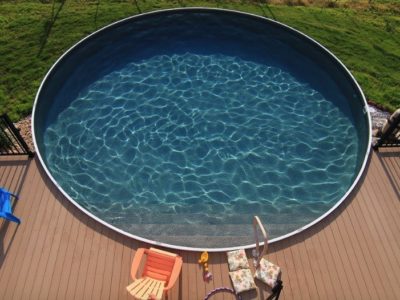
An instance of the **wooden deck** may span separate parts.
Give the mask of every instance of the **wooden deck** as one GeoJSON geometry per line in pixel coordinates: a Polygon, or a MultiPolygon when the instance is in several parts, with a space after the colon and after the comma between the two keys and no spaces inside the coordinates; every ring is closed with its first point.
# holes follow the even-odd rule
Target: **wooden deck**
{"type": "MultiPolygon", "coordinates": [[[[20,200],[15,203],[14,211],[22,220],[21,226],[0,220],[0,299],[132,299],[124,289],[130,282],[129,273],[131,262],[137,248],[149,246],[125,237],[88,218],[65,199],[47,177],[37,159],[30,160],[23,158],[0,158],[0,185],[20,195],[20,200]]],[[[282,267],[284,287],[281,299],[400,299],[400,147],[378,153],[372,153],[364,176],[355,192],[331,215],[305,232],[270,246],[269,259],[282,267]]],[[[197,262],[199,254],[191,252],[179,252],[185,262],[178,282],[169,295],[169,299],[203,299],[207,292],[217,287],[231,287],[225,253],[211,253],[210,268],[215,277],[208,283],[203,282],[197,262]]],[[[262,299],[268,294],[261,291],[244,293],[244,299],[262,299]]],[[[234,299],[229,294],[220,294],[211,299],[234,299]]]]}

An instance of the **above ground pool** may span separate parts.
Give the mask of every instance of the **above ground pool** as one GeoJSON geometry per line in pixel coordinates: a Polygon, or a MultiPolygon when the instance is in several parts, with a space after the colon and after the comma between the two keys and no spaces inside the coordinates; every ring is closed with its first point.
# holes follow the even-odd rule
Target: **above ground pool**
{"type": "Polygon", "coordinates": [[[48,72],[38,92],[34,108],[33,127],[36,150],[45,170],[64,195],[87,214],[113,229],[141,240],[187,248],[229,248],[253,244],[252,221],[254,215],[259,215],[273,241],[301,231],[322,219],[343,201],[357,182],[365,165],[369,149],[370,124],[364,96],[351,74],[329,51],[303,34],[280,23],[256,16],[232,11],[209,9],[177,9],[144,14],[123,20],[106,27],[85,38],[65,53],[48,72]]]}

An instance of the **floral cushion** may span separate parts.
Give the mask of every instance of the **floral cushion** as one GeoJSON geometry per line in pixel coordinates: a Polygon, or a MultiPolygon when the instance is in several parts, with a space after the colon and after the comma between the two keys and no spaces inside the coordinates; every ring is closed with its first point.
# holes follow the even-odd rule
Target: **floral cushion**
{"type": "Polygon", "coordinates": [[[262,258],[260,262],[260,266],[256,269],[255,276],[255,277],[268,285],[272,288],[276,285],[277,281],[279,278],[281,271],[280,267],[277,266],[263,258],[262,258]]]}
{"type": "Polygon", "coordinates": [[[233,286],[236,293],[240,293],[246,291],[256,288],[254,280],[251,273],[250,269],[241,269],[231,272],[229,272],[230,277],[232,281],[233,286]]]}
{"type": "Polygon", "coordinates": [[[231,271],[235,271],[241,269],[248,269],[249,265],[245,251],[246,250],[241,249],[237,250],[231,251],[227,253],[229,269],[231,271]]]}

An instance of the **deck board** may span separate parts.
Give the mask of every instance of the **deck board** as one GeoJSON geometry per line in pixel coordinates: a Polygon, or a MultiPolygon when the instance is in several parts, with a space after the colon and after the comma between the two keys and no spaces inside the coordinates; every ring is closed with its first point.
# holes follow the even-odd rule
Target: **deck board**
{"type": "MultiPolygon", "coordinates": [[[[44,214],[40,222],[37,233],[36,235],[32,234],[31,236],[31,240],[29,244],[28,252],[32,253],[32,257],[30,259],[29,267],[25,273],[21,272],[21,274],[26,276],[18,279],[19,280],[23,280],[25,283],[25,288],[22,293],[16,294],[15,298],[19,298],[24,299],[29,298],[32,294],[37,296],[39,291],[40,290],[34,289],[34,284],[35,276],[30,276],[30,274],[35,274],[39,273],[43,274],[43,270],[39,270],[40,266],[40,261],[43,255],[48,255],[48,251],[51,246],[50,244],[45,242],[50,238],[54,236],[54,227],[51,226],[51,221],[53,221],[58,214],[56,210],[57,202],[51,200],[51,195],[50,191],[46,189],[43,195],[43,206],[44,214]]],[[[47,260],[48,257],[44,258],[47,260]]]]}
{"type": "MultiPolygon", "coordinates": [[[[380,239],[381,246],[385,249],[387,255],[387,259],[391,261],[390,265],[393,269],[400,264],[400,255],[399,251],[400,243],[396,236],[400,229],[400,221],[398,217],[400,213],[400,197],[397,196],[394,190],[388,189],[382,185],[379,191],[377,190],[367,195],[367,198],[372,205],[367,207],[370,209],[370,213],[374,218],[374,225],[380,239]],[[375,197],[379,199],[379,201],[374,201],[375,197]]],[[[400,280],[397,276],[397,285],[400,285],[400,280]]],[[[373,185],[374,181],[370,181],[370,185],[373,185]]],[[[397,177],[397,181],[399,181],[400,177],[397,177]]]]}
{"type": "Polygon", "coordinates": [[[74,257],[74,253],[76,249],[79,229],[80,226],[83,226],[83,222],[80,222],[78,217],[79,213],[77,210],[73,215],[74,219],[73,220],[69,231],[66,237],[68,240],[66,247],[66,251],[64,257],[59,257],[63,260],[62,267],[55,271],[58,273],[54,274],[51,286],[49,297],[49,299],[67,299],[65,298],[70,276],[70,271],[73,263],[74,257]]]}
{"type": "MultiPolygon", "coordinates": [[[[380,207],[376,207],[376,209],[366,206],[359,205],[359,208],[364,217],[364,228],[366,228],[370,231],[368,233],[368,238],[372,241],[374,245],[371,245],[372,249],[370,249],[379,254],[375,256],[371,256],[370,262],[376,261],[376,265],[380,269],[381,277],[384,281],[381,285],[385,287],[385,292],[393,295],[392,291],[394,287],[399,285],[395,283],[395,278],[391,278],[388,274],[392,274],[393,270],[392,266],[388,257],[388,251],[390,251],[390,246],[384,238],[385,235],[382,234],[382,226],[385,226],[385,222],[381,222],[382,218],[380,218],[380,207]],[[381,260],[377,261],[377,259],[378,258],[381,260]]],[[[363,198],[370,202],[370,194],[365,193],[363,198]]]]}
{"type": "Polygon", "coordinates": [[[301,293],[299,288],[300,284],[299,278],[304,275],[300,274],[301,270],[297,270],[294,263],[294,257],[292,256],[292,252],[290,248],[289,243],[287,240],[283,240],[281,243],[283,247],[282,251],[284,256],[285,256],[286,266],[285,264],[281,265],[282,273],[283,271],[282,280],[286,283],[287,282],[286,277],[290,278],[291,287],[292,291],[292,295],[296,295],[296,297],[298,296],[300,300],[301,299],[306,295],[302,293],[301,293]]]}
{"type": "Polygon", "coordinates": [[[118,298],[119,294],[119,284],[121,280],[121,269],[125,268],[121,264],[123,257],[123,248],[124,250],[123,238],[120,234],[116,234],[115,238],[116,244],[115,242],[114,257],[112,261],[113,267],[110,271],[111,277],[111,283],[109,295],[109,299],[113,299],[118,298]]]}
{"type": "MultiPolygon", "coordinates": [[[[66,243],[66,241],[64,233],[66,229],[72,221],[69,217],[68,210],[63,208],[60,201],[56,201],[59,205],[60,213],[55,226],[54,236],[53,234],[52,241],[51,250],[48,256],[43,258],[46,262],[46,266],[41,280],[41,285],[37,284],[38,288],[40,288],[39,299],[46,299],[50,289],[52,279],[55,274],[56,267],[58,267],[62,262],[60,261],[63,254],[63,247],[66,243]]],[[[59,193],[55,195],[57,199],[60,199],[60,195],[59,193]]],[[[66,203],[67,207],[72,204],[66,203]]],[[[38,276],[37,279],[41,279],[38,276]]]]}
{"type": "MultiPolygon", "coordinates": [[[[110,238],[107,235],[108,231],[106,229],[105,231],[100,237],[100,242],[98,248],[99,253],[97,258],[95,276],[91,279],[94,281],[93,286],[94,287],[90,290],[92,291],[91,299],[100,299],[103,284],[105,285],[108,283],[106,282],[103,283],[104,272],[106,263],[107,250],[110,238]]],[[[110,284],[109,282],[108,285],[110,284]]]]}
{"type": "MultiPolygon", "coordinates": [[[[14,223],[5,222],[3,225],[8,226],[15,230],[15,235],[9,247],[9,255],[2,266],[3,275],[1,279],[0,286],[5,299],[9,298],[11,299],[15,291],[19,276],[25,274],[21,272],[14,272],[15,268],[22,270],[29,262],[28,257],[32,254],[27,252],[31,235],[34,233],[34,225],[40,222],[40,213],[43,209],[40,211],[41,197],[45,190],[44,185],[39,185],[40,179],[39,169],[34,174],[33,186],[37,187],[35,195],[30,195],[28,202],[24,193],[21,193],[20,198],[15,205],[14,213],[19,217],[20,217],[25,226],[19,226],[14,223]],[[19,253],[26,253],[20,257],[19,253]]],[[[32,188],[32,187],[28,182],[28,187],[32,188]]]]}
{"type": "Polygon", "coordinates": [[[81,288],[83,289],[79,292],[82,294],[76,295],[77,299],[82,295],[84,299],[91,299],[92,295],[93,288],[95,283],[96,271],[97,264],[99,255],[100,255],[101,243],[102,232],[94,231],[92,243],[90,251],[90,255],[87,269],[87,273],[84,284],[82,281],[83,286],[81,288]]]}
{"type": "MultiPolygon", "coordinates": [[[[20,226],[0,219],[1,250],[0,257],[0,299],[133,299],[124,288],[131,282],[130,265],[138,247],[150,247],[145,243],[128,238],[106,227],[82,213],[62,195],[46,175],[37,159],[2,157],[0,161],[0,185],[20,195],[20,199],[14,203],[14,213],[23,220],[20,226]]],[[[323,221],[292,237],[270,245],[268,259],[282,267],[284,287],[280,299],[400,299],[400,241],[397,236],[400,231],[400,148],[391,148],[372,153],[365,173],[358,186],[348,199],[323,221]]],[[[210,253],[209,267],[214,277],[211,282],[204,282],[201,269],[197,262],[200,253],[194,252],[168,250],[180,254],[184,261],[181,277],[169,293],[169,299],[203,299],[206,294],[221,286],[231,287],[225,253],[210,253]]],[[[268,289],[257,281],[258,291],[243,293],[243,299],[260,299],[268,294],[268,289]]],[[[218,293],[211,299],[230,300],[233,296],[227,293],[218,293]]]]}
{"type": "Polygon", "coordinates": [[[382,294],[386,295],[385,299],[391,299],[387,297],[390,293],[391,288],[387,278],[386,277],[387,274],[382,267],[382,262],[380,259],[380,255],[373,256],[372,253],[375,253],[379,250],[376,245],[370,237],[373,236],[373,232],[371,232],[369,226],[365,226],[367,222],[362,213],[362,211],[359,206],[358,210],[348,212],[352,221],[357,222],[358,227],[355,229],[358,233],[356,237],[360,246],[361,250],[359,250],[362,254],[366,265],[367,265],[369,274],[365,274],[368,276],[368,285],[371,286],[372,294],[376,299],[379,298],[376,294],[379,291],[380,287],[384,287],[382,294]],[[376,276],[372,277],[372,274],[376,274],[376,276]],[[356,211],[361,212],[356,214],[356,211]]]}
{"type": "Polygon", "coordinates": [[[329,274],[320,269],[320,266],[324,265],[323,257],[323,253],[319,251],[316,242],[316,237],[314,234],[312,237],[304,240],[305,259],[309,264],[314,278],[315,288],[320,299],[327,299],[328,296],[326,291],[327,287],[330,283],[330,278],[325,276],[329,274]]]}
{"type": "Polygon", "coordinates": [[[337,299],[345,299],[345,294],[343,291],[347,290],[347,286],[348,282],[342,277],[338,271],[340,269],[338,266],[338,262],[334,259],[334,255],[331,250],[327,242],[326,237],[326,230],[321,230],[320,234],[316,235],[318,242],[315,246],[316,248],[315,252],[319,252],[323,257],[319,264],[327,292],[327,298],[331,297],[331,298],[335,297],[337,299]],[[333,296],[329,291],[334,291],[332,290],[336,290],[336,292],[333,296]]]}

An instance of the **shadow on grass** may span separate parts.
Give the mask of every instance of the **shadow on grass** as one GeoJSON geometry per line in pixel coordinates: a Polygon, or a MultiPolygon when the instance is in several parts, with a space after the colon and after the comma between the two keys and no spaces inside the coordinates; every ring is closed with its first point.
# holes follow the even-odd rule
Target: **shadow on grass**
{"type": "Polygon", "coordinates": [[[61,2],[56,11],[55,8],[55,0],[53,0],[52,11],[50,19],[45,22],[44,27],[45,30],[41,39],[40,48],[37,55],[39,57],[42,53],[49,37],[54,24],[58,18],[59,14],[64,6],[66,0],[61,0],[61,2]]]}
{"type": "Polygon", "coordinates": [[[142,12],[142,10],[141,10],[137,0],[135,0],[133,1],[136,8],[139,14],[143,13],[142,12]]]}
{"type": "Polygon", "coordinates": [[[262,12],[263,16],[268,18],[270,16],[269,15],[275,20],[276,22],[277,20],[277,19],[267,2],[263,3],[260,1],[259,0],[258,5],[262,12]],[[266,14],[266,11],[263,6],[265,6],[267,10],[269,13],[269,14],[268,16],[267,12],[266,14]]]}
{"type": "Polygon", "coordinates": [[[96,8],[94,21],[95,23],[95,29],[97,30],[98,27],[97,22],[99,8],[100,2],[100,0],[98,0],[96,3],[96,8]]]}

